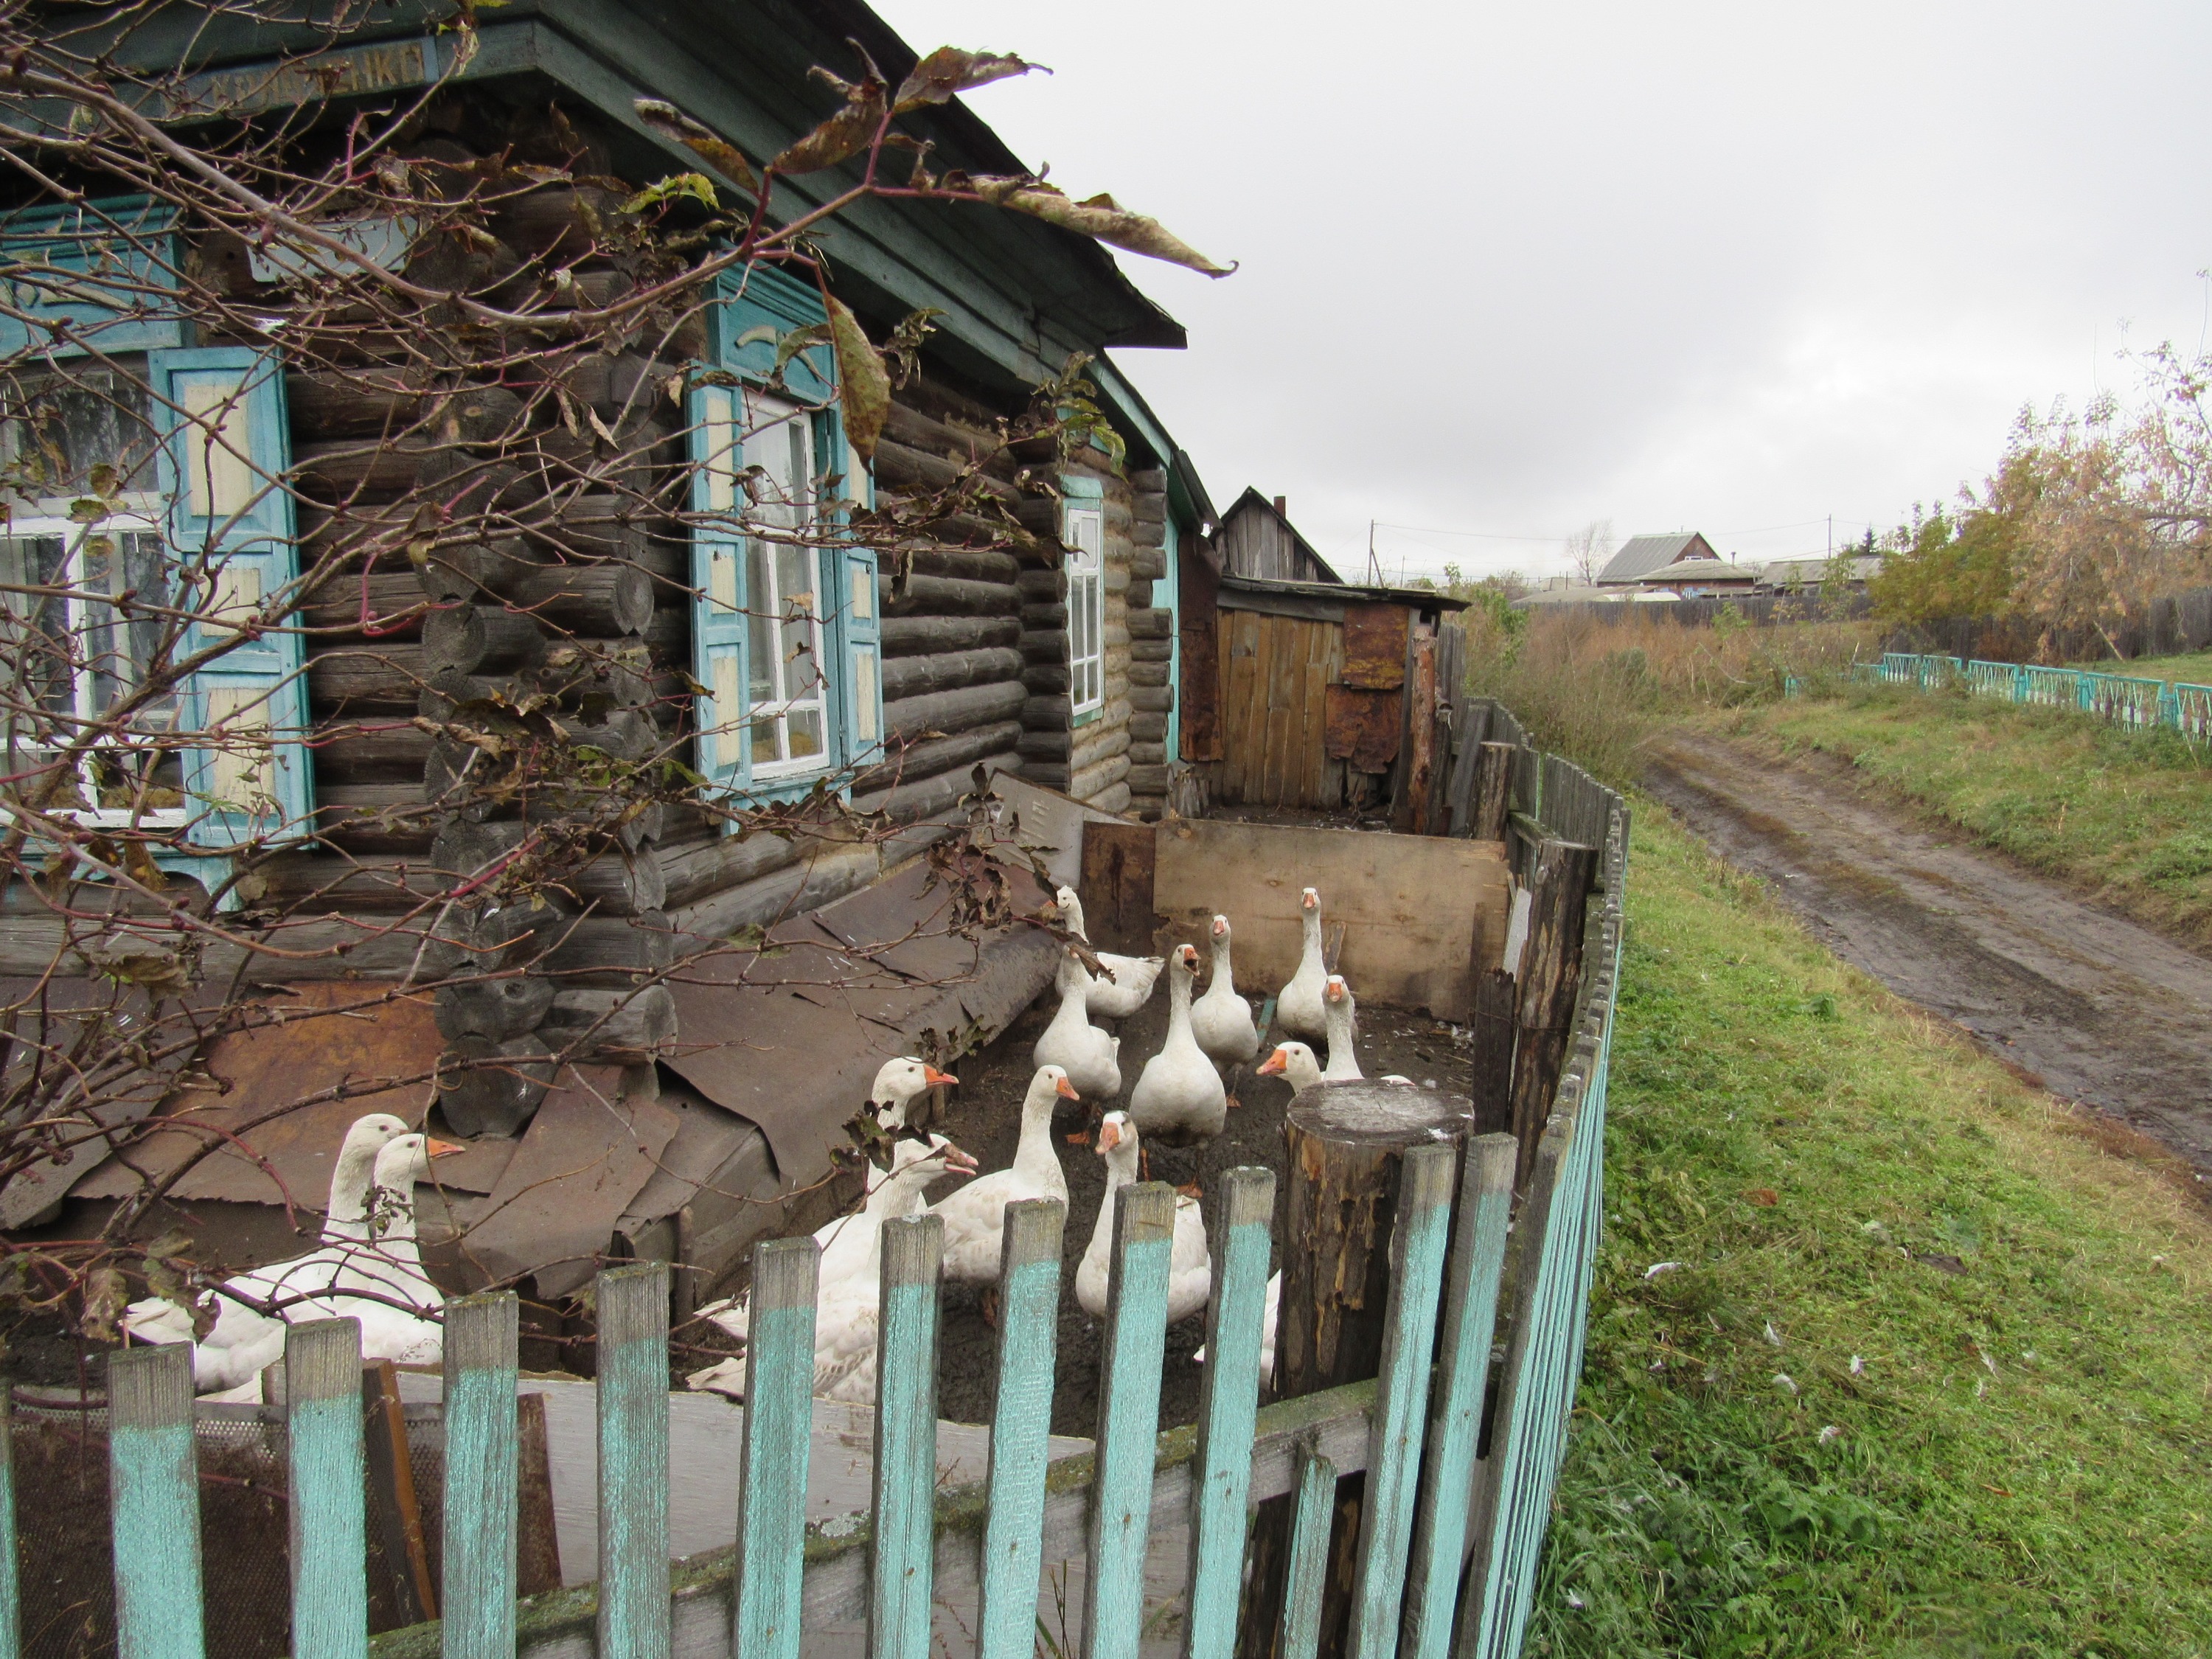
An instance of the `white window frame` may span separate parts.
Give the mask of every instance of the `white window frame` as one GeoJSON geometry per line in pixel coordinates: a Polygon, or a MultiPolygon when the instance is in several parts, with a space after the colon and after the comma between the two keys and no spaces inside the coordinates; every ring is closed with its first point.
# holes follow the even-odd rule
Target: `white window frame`
{"type": "Polygon", "coordinates": [[[1103,581],[1104,508],[1100,501],[1069,500],[1063,503],[1063,541],[1068,550],[1066,560],[1070,710],[1072,718],[1095,712],[1104,706],[1103,581]]]}
{"type": "MultiPolygon", "coordinates": [[[[835,763],[836,745],[830,692],[831,642],[824,613],[835,601],[829,550],[747,534],[744,590],[747,640],[743,736],[754,781],[769,781],[826,771],[835,763]],[[754,688],[771,673],[777,681],[797,651],[789,635],[803,629],[814,666],[813,684],[794,696],[789,685],[775,688],[782,694],[757,699],[754,688]],[[785,554],[798,552],[812,568],[812,605],[803,609],[788,605],[775,586],[785,554]],[[789,756],[791,716],[809,712],[816,716],[819,747],[811,755],[789,756]],[[763,758],[755,749],[757,729],[765,722],[773,726],[776,758],[763,758]]],[[[774,480],[776,473],[768,462],[770,446],[790,443],[789,432],[799,434],[803,452],[793,469],[794,501],[757,500],[745,514],[749,527],[759,515],[788,512],[791,522],[776,527],[802,532],[816,520],[816,437],[811,410],[747,385],[739,391],[744,426],[724,452],[774,480]]],[[[744,493],[731,478],[731,504],[744,493]]]]}
{"type": "MultiPolygon", "coordinates": [[[[160,507],[150,497],[132,497],[129,507],[96,523],[83,523],[52,513],[33,517],[15,517],[0,527],[0,536],[12,541],[57,537],[68,544],[63,584],[72,591],[66,600],[68,635],[75,640],[85,637],[83,630],[96,624],[88,612],[95,602],[83,596],[82,557],[85,538],[93,535],[149,535],[161,544],[173,580],[178,572],[160,507]]],[[[191,817],[189,805],[143,810],[95,806],[53,808],[54,816],[98,827],[171,828],[185,824],[191,817]]],[[[93,701],[92,675],[82,667],[72,668],[71,714],[87,722],[100,718],[93,701]]],[[[98,786],[92,775],[80,775],[79,787],[86,800],[98,801],[98,786]]],[[[0,594],[0,605],[12,611],[19,595],[0,594]]],[[[171,605],[182,604],[181,595],[171,594],[171,605]]]]}

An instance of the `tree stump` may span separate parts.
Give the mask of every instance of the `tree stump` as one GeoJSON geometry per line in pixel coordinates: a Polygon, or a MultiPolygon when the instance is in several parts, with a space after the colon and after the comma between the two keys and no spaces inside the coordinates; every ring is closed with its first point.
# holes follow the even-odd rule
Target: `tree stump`
{"type": "MultiPolygon", "coordinates": [[[[1286,1114],[1287,1200],[1274,1389],[1279,1398],[1295,1397],[1376,1376],[1384,1334],[1391,1243],[1403,1153],[1411,1146],[1463,1140],[1468,1127],[1468,1102],[1439,1091],[1364,1080],[1322,1083],[1300,1092],[1286,1114]]],[[[1239,1659],[1274,1659],[1290,1542],[1291,1501],[1280,1498],[1262,1504],[1254,1531],[1246,1612],[1240,1624],[1239,1659]]],[[[1344,1650],[1361,1518],[1364,1477],[1353,1474],[1340,1483],[1331,1537],[1319,1659],[1337,1659],[1344,1650]]]]}

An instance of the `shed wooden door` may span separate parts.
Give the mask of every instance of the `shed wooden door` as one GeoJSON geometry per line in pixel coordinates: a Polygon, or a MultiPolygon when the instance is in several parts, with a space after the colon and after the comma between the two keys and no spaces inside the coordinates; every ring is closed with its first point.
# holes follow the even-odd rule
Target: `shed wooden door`
{"type": "Polygon", "coordinates": [[[1223,750],[1218,797],[1230,804],[1334,809],[1342,799],[1342,763],[1327,758],[1324,737],[1327,688],[1340,677],[1342,661],[1342,629],[1334,623],[1225,609],[1218,614],[1223,750]]]}

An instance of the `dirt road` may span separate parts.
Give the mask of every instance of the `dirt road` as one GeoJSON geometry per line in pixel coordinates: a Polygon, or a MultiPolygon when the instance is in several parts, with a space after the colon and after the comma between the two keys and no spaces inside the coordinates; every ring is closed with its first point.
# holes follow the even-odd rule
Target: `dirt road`
{"type": "Polygon", "coordinates": [[[1703,734],[1672,733],[1654,746],[1647,785],[1730,861],[1765,877],[1833,950],[1902,995],[1962,1026],[2059,1094],[2110,1111],[2212,1174],[2212,962],[1973,846],[1964,832],[1932,831],[1862,787],[1843,762],[1782,763],[1703,734]]]}

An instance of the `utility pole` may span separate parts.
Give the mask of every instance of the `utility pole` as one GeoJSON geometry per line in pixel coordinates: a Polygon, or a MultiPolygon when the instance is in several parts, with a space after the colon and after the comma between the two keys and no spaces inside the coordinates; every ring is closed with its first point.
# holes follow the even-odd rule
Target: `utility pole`
{"type": "Polygon", "coordinates": [[[1378,586],[1383,584],[1376,546],[1376,522],[1370,518],[1369,545],[1369,577],[1371,584],[1378,586]]]}
{"type": "Polygon", "coordinates": [[[1833,538],[1832,533],[1833,516],[1832,512],[1827,518],[1827,556],[1832,562],[1833,556],[1833,538]]]}

